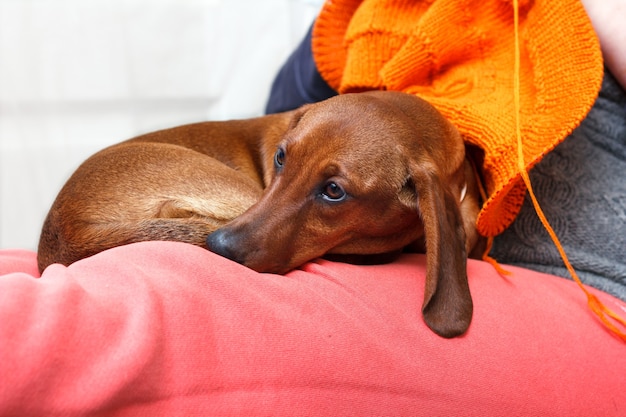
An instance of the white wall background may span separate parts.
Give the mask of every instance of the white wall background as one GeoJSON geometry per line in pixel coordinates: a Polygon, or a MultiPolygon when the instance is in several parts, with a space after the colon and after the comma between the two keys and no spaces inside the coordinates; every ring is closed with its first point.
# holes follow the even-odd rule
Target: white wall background
{"type": "Polygon", "coordinates": [[[70,174],[86,157],[105,146],[148,131],[195,121],[253,117],[262,114],[272,80],[281,65],[302,37],[321,6],[321,0],[0,0],[0,248],[36,249],[42,222],[59,189],[70,174]]]}

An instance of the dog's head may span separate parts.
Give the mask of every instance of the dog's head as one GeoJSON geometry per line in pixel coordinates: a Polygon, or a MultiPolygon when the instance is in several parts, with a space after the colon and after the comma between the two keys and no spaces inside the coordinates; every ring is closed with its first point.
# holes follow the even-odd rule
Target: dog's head
{"type": "Polygon", "coordinates": [[[427,274],[423,313],[426,322],[436,333],[446,337],[457,336],[466,330],[471,320],[472,304],[466,273],[466,239],[459,206],[466,184],[464,165],[464,146],[458,131],[429,104],[414,96],[390,91],[340,95],[320,103],[306,106],[293,113],[290,126],[271,155],[267,155],[267,164],[271,164],[272,177],[260,201],[225,227],[210,235],[206,241],[209,249],[258,271],[284,273],[312,259],[327,254],[378,254],[397,251],[413,243],[423,243],[427,256],[427,274]]]}

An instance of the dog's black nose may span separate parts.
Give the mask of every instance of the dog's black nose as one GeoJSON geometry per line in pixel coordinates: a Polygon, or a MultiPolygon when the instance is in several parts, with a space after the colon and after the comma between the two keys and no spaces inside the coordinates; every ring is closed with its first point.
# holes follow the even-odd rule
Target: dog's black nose
{"type": "Polygon", "coordinates": [[[231,236],[226,229],[219,229],[208,235],[206,241],[206,245],[209,250],[232,261],[243,264],[243,260],[236,252],[231,236]]]}

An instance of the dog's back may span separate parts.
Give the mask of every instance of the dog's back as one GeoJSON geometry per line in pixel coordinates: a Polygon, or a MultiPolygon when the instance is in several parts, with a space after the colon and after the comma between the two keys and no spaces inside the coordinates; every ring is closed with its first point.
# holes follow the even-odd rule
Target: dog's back
{"type": "Polygon", "coordinates": [[[68,264],[112,247],[140,241],[157,240],[175,240],[203,246],[207,235],[242,213],[261,197],[262,188],[249,177],[207,156],[183,147],[167,144],[152,144],[148,148],[139,143],[130,143],[106,149],[94,155],[81,165],[64,186],[50,210],[44,223],[40,240],[38,254],[39,267],[43,270],[48,264],[55,262],[68,264]]]}

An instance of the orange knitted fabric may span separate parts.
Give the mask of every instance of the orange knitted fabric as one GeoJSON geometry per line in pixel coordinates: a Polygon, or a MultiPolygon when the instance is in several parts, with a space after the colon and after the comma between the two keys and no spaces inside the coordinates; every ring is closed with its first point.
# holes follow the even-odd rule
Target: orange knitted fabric
{"type": "MultiPolygon", "coordinates": [[[[520,210],[526,189],[519,175],[513,89],[515,52],[513,4],[511,0],[334,0],[326,2],[315,24],[313,35],[313,52],[318,69],[329,85],[341,93],[378,89],[397,90],[419,95],[440,110],[462,133],[467,143],[481,147],[485,157],[478,162],[488,197],[477,220],[478,231],[485,236],[495,236],[508,227],[520,210]]],[[[524,159],[527,171],[568,135],[583,119],[595,101],[603,76],[603,64],[599,44],[587,15],[578,0],[519,0],[520,69],[520,117],[524,159]]]]}

